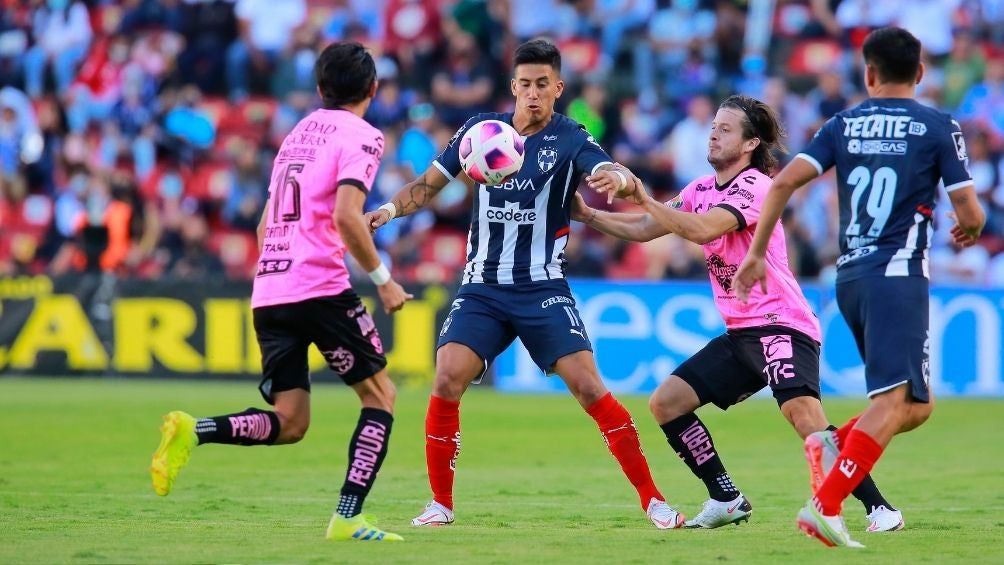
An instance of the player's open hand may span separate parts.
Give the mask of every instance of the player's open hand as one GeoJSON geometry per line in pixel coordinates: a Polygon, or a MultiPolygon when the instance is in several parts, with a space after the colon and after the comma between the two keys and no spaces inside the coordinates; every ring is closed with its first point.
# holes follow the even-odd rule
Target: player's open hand
{"type": "Polygon", "coordinates": [[[607,204],[612,203],[615,197],[623,198],[630,194],[630,171],[620,166],[615,166],[615,169],[601,169],[586,177],[586,181],[588,186],[599,193],[607,195],[607,204]]]}
{"type": "Polygon", "coordinates": [[[952,221],[956,222],[950,232],[953,239],[953,243],[960,248],[965,248],[970,247],[976,244],[979,236],[974,236],[966,232],[958,223],[957,215],[953,212],[948,212],[948,216],[952,221]]]}
{"type": "Polygon", "coordinates": [[[761,292],[766,293],[767,291],[765,259],[756,257],[750,254],[747,254],[733,278],[733,286],[740,301],[745,304],[747,303],[752,290],[759,282],[761,292]]]}
{"type": "Polygon", "coordinates": [[[389,222],[391,218],[389,212],[384,209],[378,209],[364,214],[365,222],[372,234],[380,227],[389,222]]]}
{"type": "Polygon", "coordinates": [[[586,223],[592,217],[594,210],[586,204],[582,196],[576,192],[573,195],[573,199],[571,207],[571,220],[586,223]]]}
{"type": "Polygon", "coordinates": [[[414,298],[413,294],[408,293],[395,281],[392,279],[386,283],[377,287],[377,292],[381,299],[386,314],[391,314],[401,309],[407,301],[414,298]]]}

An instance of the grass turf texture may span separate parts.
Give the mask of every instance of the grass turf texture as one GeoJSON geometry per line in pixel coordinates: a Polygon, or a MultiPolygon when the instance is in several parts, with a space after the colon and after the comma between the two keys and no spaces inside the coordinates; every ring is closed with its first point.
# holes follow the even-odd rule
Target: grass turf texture
{"type": "MultiPolygon", "coordinates": [[[[381,526],[405,536],[404,544],[328,542],[322,538],[344,476],[347,440],[358,415],[358,401],[348,388],[330,385],[315,385],[311,431],[299,445],[276,447],[200,446],[167,499],[151,491],[147,466],[158,441],[160,415],[175,408],[200,416],[236,412],[261,403],[254,384],[117,380],[36,380],[0,378],[0,563],[529,563],[938,563],[1001,563],[1004,448],[998,434],[1004,401],[941,400],[931,421],[918,431],[897,438],[874,474],[890,500],[906,513],[907,530],[890,534],[865,534],[864,512],[856,499],[847,501],[844,512],[853,535],[869,547],[864,550],[829,549],[797,532],[793,519],[810,492],[800,444],[771,401],[753,399],[723,414],[714,408],[701,410],[731,475],[755,507],[751,523],[708,531],[658,531],[645,519],[632,489],[605,448],[595,427],[570,396],[503,395],[473,386],[462,404],[463,444],[456,483],[457,524],[424,530],[407,525],[430,498],[425,477],[423,427],[427,390],[401,391],[389,456],[364,510],[379,517],[381,526]]],[[[698,512],[707,492],[671,451],[648,413],[644,397],[624,396],[622,400],[635,417],[657,482],[671,503],[690,517],[698,512]]],[[[830,420],[840,424],[864,405],[863,398],[828,401],[830,420]]]]}

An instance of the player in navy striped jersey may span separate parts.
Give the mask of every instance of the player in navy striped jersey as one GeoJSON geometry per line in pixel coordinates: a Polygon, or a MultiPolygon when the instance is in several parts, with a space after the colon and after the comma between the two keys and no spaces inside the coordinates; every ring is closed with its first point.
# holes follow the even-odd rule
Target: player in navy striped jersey
{"type": "Polygon", "coordinates": [[[609,156],[577,122],[554,112],[554,103],[563,91],[560,53],[554,45],[538,39],[521,44],[515,53],[511,89],[517,103],[514,114],[481,113],[468,120],[428,169],[367,218],[373,230],[397,216],[411,214],[423,207],[451,180],[462,173],[457,144],[466,129],[488,118],[509,122],[525,139],[526,160],[517,176],[498,186],[477,185],[468,240],[468,260],[461,279],[462,285],[440,332],[435,377],[425,425],[427,465],[434,500],[411,522],[415,525],[442,525],[454,522],[453,487],[456,459],[460,450],[459,402],[467,387],[486,371],[492,360],[519,337],[542,371],[559,375],[583,408],[595,420],[608,447],[639,494],[642,509],[659,529],[681,527],[685,518],[668,505],[654,483],[631,415],[607,390],[599,376],[589,340],[564,276],[564,251],[569,233],[571,201],[581,179],[616,190],[626,187],[626,176],[614,168],[609,156]]]}
{"type": "Polygon", "coordinates": [[[855,337],[864,364],[869,407],[839,430],[840,446],[829,431],[807,436],[805,446],[813,477],[825,477],[798,516],[799,528],[828,545],[861,546],[850,539],[840,515],[842,502],[872,468],[894,435],[916,428],[926,421],[933,409],[929,387],[929,289],[927,260],[932,218],[939,181],[944,183],[954,210],[953,242],[962,247],[974,245],[986,220],[967,168],[965,144],[959,124],[943,113],[914,101],[914,92],[923,75],[920,42],[906,30],[892,27],[874,31],[864,40],[865,82],[870,98],[828,120],[803,152],[778,174],[767,197],[751,248],[735,277],[737,293],[744,302],[756,283],[766,290],[764,257],[770,234],[793,191],[835,165],[837,173],[841,233],[836,285],[838,304],[855,337]]]}

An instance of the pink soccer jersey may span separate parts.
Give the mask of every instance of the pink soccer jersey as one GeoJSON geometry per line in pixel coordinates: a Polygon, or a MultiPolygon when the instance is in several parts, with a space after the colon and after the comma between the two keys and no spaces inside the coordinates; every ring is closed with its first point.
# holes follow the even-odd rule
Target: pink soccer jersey
{"type": "Polygon", "coordinates": [[[764,294],[757,285],[752,291],[747,304],[743,304],[737,297],[732,286],[732,279],[750,247],[764,199],[771,185],[771,178],[750,167],[720,188],[714,175],[701,177],[687,185],[679,195],[666,204],[688,212],[705,213],[713,207],[720,207],[735,215],[739,223],[738,229],[702,246],[716,304],[729,330],[774,324],[790,327],[820,342],[819,324],[789,268],[784,231],[780,223],[773,229],[766,254],[768,293],[764,294]]]}
{"type": "Polygon", "coordinates": [[[349,111],[318,109],[300,121],[284,140],[275,159],[270,183],[263,245],[254,282],[251,305],[257,307],[298,302],[315,297],[337,295],[350,287],[349,274],[344,261],[346,247],[333,222],[336,191],[340,185],[350,185],[349,190],[370,191],[383,152],[384,140],[380,131],[349,111]]]}

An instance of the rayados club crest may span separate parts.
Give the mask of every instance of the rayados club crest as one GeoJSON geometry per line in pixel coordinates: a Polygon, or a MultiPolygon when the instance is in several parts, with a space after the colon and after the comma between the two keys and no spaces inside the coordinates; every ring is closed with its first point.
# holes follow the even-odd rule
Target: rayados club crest
{"type": "Polygon", "coordinates": [[[549,147],[543,147],[538,152],[537,159],[538,165],[542,172],[546,173],[550,171],[556,163],[557,159],[557,152],[555,148],[549,147]]]}

